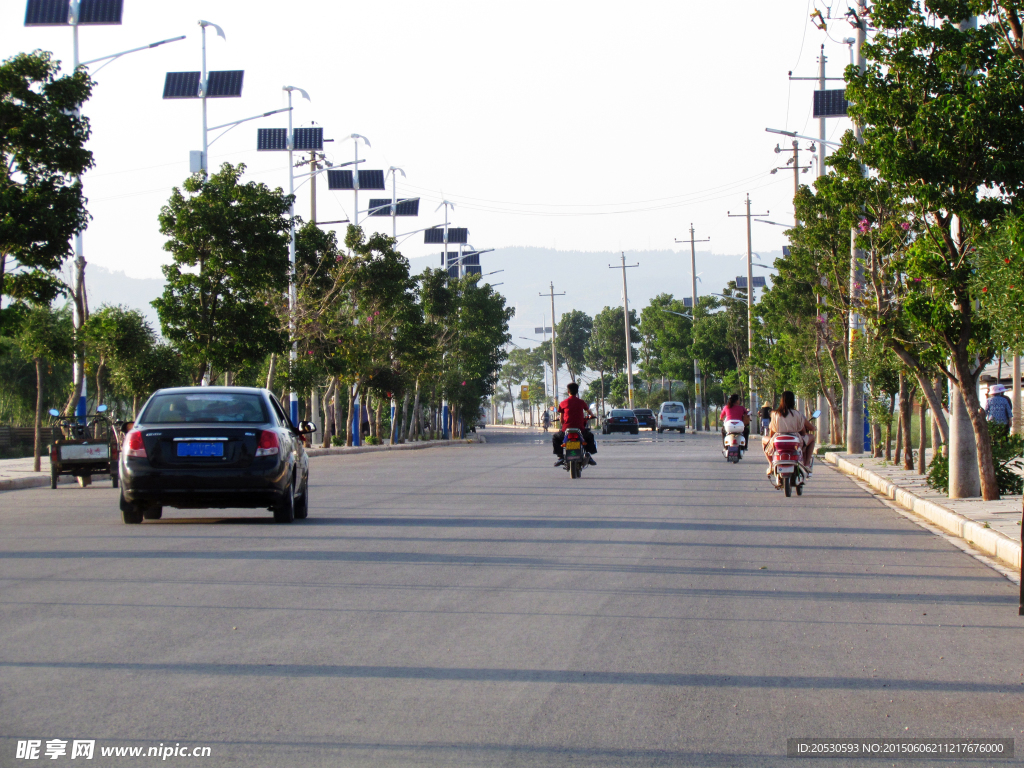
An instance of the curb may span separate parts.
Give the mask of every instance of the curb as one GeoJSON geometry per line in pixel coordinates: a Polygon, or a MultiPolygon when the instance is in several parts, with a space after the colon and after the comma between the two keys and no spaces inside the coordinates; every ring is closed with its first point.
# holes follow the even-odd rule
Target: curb
{"type": "Polygon", "coordinates": [[[347,455],[378,452],[420,450],[435,447],[444,447],[486,443],[486,439],[479,435],[479,437],[456,440],[446,440],[420,441],[395,445],[366,446],[350,447],[310,448],[305,452],[311,458],[332,455],[347,455]]]}
{"type": "MultiPolygon", "coordinates": [[[[40,472],[38,476],[25,477],[6,480],[0,480],[0,492],[40,487],[48,487],[50,484],[50,478],[49,473],[40,472]]],[[[58,485],[71,484],[77,484],[77,478],[69,475],[63,475],[58,480],[58,485]]],[[[107,474],[94,474],[92,477],[94,481],[109,481],[111,477],[107,474]]]]}
{"type": "Polygon", "coordinates": [[[906,509],[927,520],[946,532],[965,540],[975,548],[1016,569],[1021,568],[1022,544],[1003,534],[934,502],[920,497],[900,487],[863,467],[857,467],[834,452],[825,452],[824,460],[845,474],[858,477],[880,493],[906,509]]]}

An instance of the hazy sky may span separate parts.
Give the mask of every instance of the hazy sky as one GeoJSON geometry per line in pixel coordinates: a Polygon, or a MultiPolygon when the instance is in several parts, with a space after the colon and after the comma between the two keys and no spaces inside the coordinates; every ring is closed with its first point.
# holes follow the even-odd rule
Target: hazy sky
{"type": "MultiPolygon", "coordinates": [[[[816,76],[819,47],[824,42],[830,75],[839,75],[848,61],[849,24],[834,20],[827,36],[807,22],[813,6],[806,0],[755,3],[524,1],[515,3],[394,1],[389,3],[234,0],[156,2],[125,0],[124,24],[81,28],[81,58],[85,60],[185,33],[187,40],[123,57],[97,73],[95,94],[84,110],[92,122],[96,168],[84,178],[93,221],[84,239],[87,260],[140,277],[155,277],[167,259],[156,217],[171,188],[188,176],[188,151],[201,149],[201,106],[198,100],[161,100],[164,72],[200,69],[200,17],[221,25],[228,39],[207,32],[209,69],[245,69],[243,98],[209,100],[210,126],[285,106],[284,84],[306,88],[313,102],[296,99],[295,125],[323,125],[332,161],[353,159],[352,132],[368,136],[373,148],[360,147],[364,168],[404,167],[398,194],[423,197],[420,218],[400,220],[400,233],[443,221],[434,210],[443,196],[457,203],[452,223],[468,227],[476,248],[528,245],[570,250],[662,250],[686,235],[691,220],[715,253],[739,253],[747,247],[744,223],[725,214],[742,212],[745,192],[750,192],[754,210],[777,222],[792,222],[792,172],[768,173],[788,158],[772,151],[781,137],[764,133],[768,126],[817,135],[817,122],[810,117],[813,82],[789,82],[786,74],[816,76]]],[[[287,154],[255,152],[257,127],[286,127],[284,113],[237,127],[211,146],[211,165],[245,162],[250,178],[287,189],[287,154]]],[[[71,65],[71,28],[24,28],[24,0],[0,2],[0,56],[42,47],[71,65]]],[[[318,187],[318,219],[342,219],[352,213],[352,193],[328,192],[325,178],[318,187]]],[[[777,250],[784,241],[782,228],[754,223],[754,251],[777,250]]],[[[419,235],[401,248],[410,258],[438,251],[419,235]]],[[[309,184],[299,189],[298,213],[309,214],[309,184]]],[[[837,138],[849,123],[830,119],[829,133],[837,138]]],[[[390,231],[390,219],[378,219],[381,231],[390,231]]],[[[846,6],[835,2],[831,15],[841,15],[846,6]]]]}

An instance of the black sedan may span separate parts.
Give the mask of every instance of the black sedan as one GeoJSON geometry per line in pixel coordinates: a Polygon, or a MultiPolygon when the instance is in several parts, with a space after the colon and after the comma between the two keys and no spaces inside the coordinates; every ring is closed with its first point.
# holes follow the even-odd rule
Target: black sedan
{"type": "Polygon", "coordinates": [[[178,508],[269,508],[278,522],[290,522],[308,515],[308,460],[301,435],[313,432],[312,424],[301,424],[299,429],[294,428],[278,400],[268,390],[239,387],[184,387],[159,390],[148,400],[134,426],[123,438],[120,466],[121,493],[120,506],[124,523],[139,523],[144,519],[161,519],[163,505],[178,508]]]}
{"type": "Polygon", "coordinates": [[[653,411],[649,409],[638,409],[634,408],[632,412],[636,417],[638,421],[638,426],[649,428],[653,431],[657,429],[657,422],[656,417],[653,411]]]}
{"type": "Polygon", "coordinates": [[[639,431],[639,423],[637,418],[632,410],[620,409],[613,409],[606,418],[602,426],[602,434],[608,434],[618,431],[627,431],[631,434],[637,435],[639,431]]]}

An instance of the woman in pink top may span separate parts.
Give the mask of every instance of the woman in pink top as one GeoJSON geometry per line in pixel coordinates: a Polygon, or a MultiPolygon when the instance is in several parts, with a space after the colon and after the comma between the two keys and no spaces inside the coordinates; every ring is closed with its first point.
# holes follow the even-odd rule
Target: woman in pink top
{"type": "MultiPolygon", "coordinates": [[[[721,425],[728,420],[742,420],[744,423],[744,444],[743,451],[749,444],[749,435],[750,415],[748,409],[740,402],[740,398],[738,394],[733,394],[730,397],[726,406],[722,409],[719,420],[721,425]]],[[[721,433],[724,441],[725,433],[724,426],[721,426],[721,433]]]]}
{"type": "Polygon", "coordinates": [[[778,408],[772,414],[768,434],[763,444],[766,455],[770,459],[771,454],[772,438],[775,434],[783,433],[800,435],[804,443],[804,466],[810,468],[810,457],[813,452],[815,443],[814,435],[815,427],[795,406],[795,394],[790,391],[783,391],[778,408]]]}

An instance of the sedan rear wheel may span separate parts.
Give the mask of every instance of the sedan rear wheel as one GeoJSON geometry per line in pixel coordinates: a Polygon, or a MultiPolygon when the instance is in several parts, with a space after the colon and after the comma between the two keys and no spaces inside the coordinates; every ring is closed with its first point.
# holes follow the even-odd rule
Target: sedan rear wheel
{"type": "Polygon", "coordinates": [[[295,484],[293,479],[286,492],[284,499],[273,508],[274,520],[279,523],[291,523],[295,518],[295,509],[296,505],[295,494],[295,484]]]}
{"type": "Polygon", "coordinates": [[[122,487],[120,497],[120,508],[122,515],[122,521],[126,524],[140,524],[143,519],[143,510],[139,504],[127,500],[124,495],[124,490],[122,487]]]}

